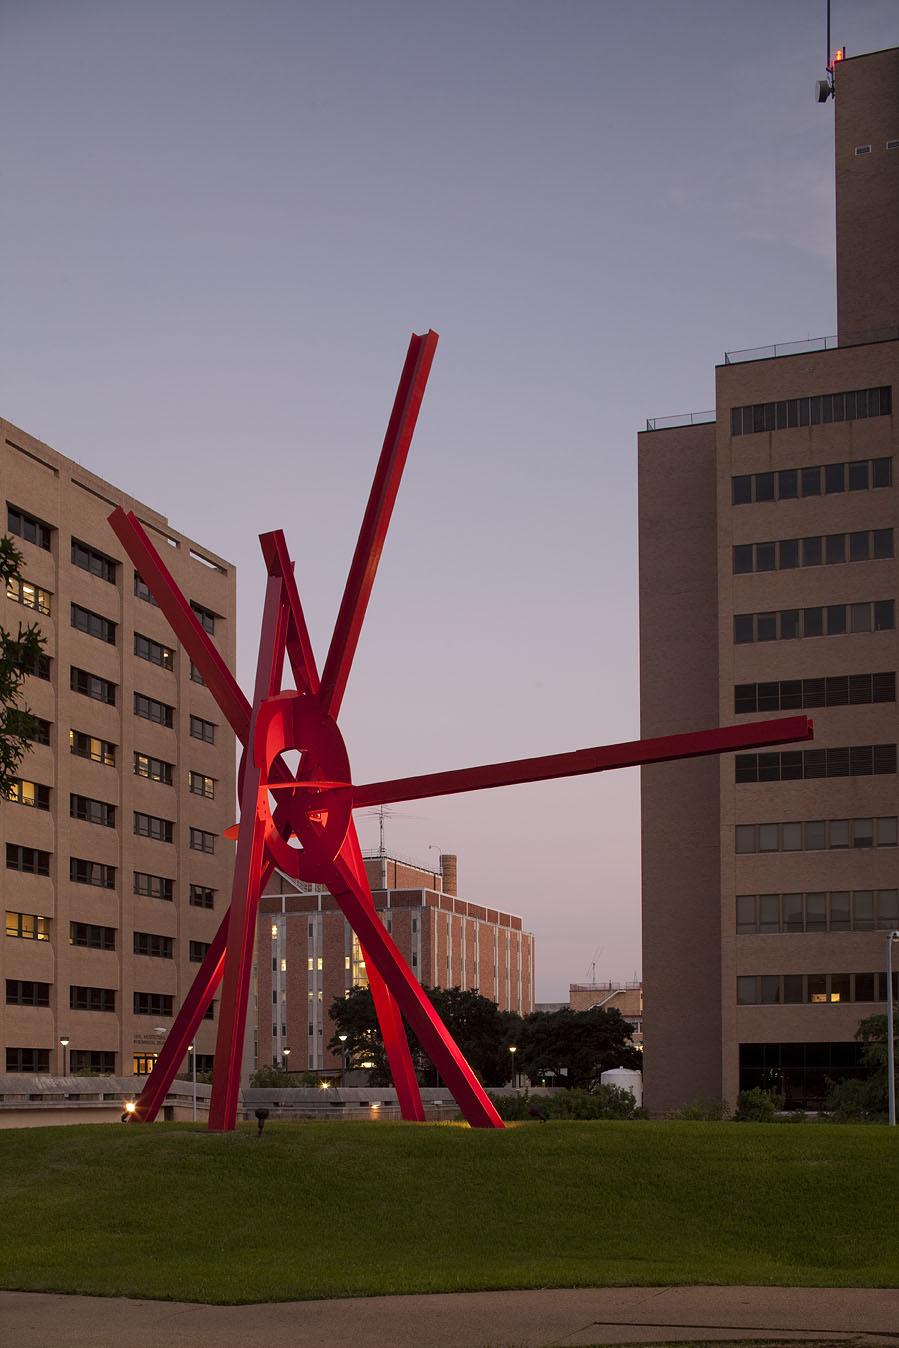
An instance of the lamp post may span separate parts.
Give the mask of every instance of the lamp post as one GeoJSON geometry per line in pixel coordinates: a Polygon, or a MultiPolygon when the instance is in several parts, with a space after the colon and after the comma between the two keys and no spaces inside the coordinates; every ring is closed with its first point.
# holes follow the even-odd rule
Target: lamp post
{"type": "Polygon", "coordinates": [[[886,947],[886,984],[887,1030],[888,1104],[888,1121],[890,1126],[896,1126],[895,1056],[893,995],[892,978],[892,949],[894,941],[899,941],[899,930],[894,930],[888,933],[886,947]]]}
{"type": "Polygon", "coordinates": [[[67,1074],[67,1052],[70,1041],[69,1037],[64,1036],[60,1038],[59,1042],[62,1049],[63,1059],[63,1069],[62,1074],[65,1078],[67,1074]]]}
{"type": "Polygon", "coordinates": [[[291,1051],[289,1047],[282,1048],[282,1066],[285,1073],[289,1071],[288,1059],[291,1051]]]}
{"type": "Polygon", "coordinates": [[[345,1046],[348,1036],[346,1032],[342,1032],[338,1034],[338,1039],[344,1047],[342,1058],[342,1063],[344,1078],[345,1078],[348,1069],[347,1064],[347,1056],[345,1046]]]}
{"type": "Polygon", "coordinates": [[[517,1046],[513,1045],[508,1047],[511,1057],[511,1066],[512,1070],[511,1083],[514,1089],[517,1085],[515,1067],[515,1055],[517,1051],[517,1046]]]}
{"type": "Polygon", "coordinates": [[[195,1043],[189,1044],[189,1052],[191,1056],[192,1080],[192,1121],[196,1123],[197,1117],[197,1089],[196,1060],[195,1043]]]}

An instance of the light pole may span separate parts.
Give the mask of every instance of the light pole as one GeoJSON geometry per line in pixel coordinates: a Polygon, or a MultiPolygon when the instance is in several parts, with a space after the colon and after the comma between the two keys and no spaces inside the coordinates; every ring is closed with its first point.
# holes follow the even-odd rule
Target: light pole
{"type": "Polygon", "coordinates": [[[189,1044],[189,1052],[191,1056],[192,1076],[192,1121],[196,1123],[197,1117],[197,1088],[195,1043],[189,1044]]]}
{"type": "Polygon", "coordinates": [[[70,1041],[68,1036],[62,1036],[59,1041],[63,1055],[63,1077],[67,1076],[67,1052],[70,1041]]]}
{"type": "Polygon", "coordinates": [[[887,1015],[887,1041],[888,1049],[887,1056],[888,1078],[888,1121],[890,1126],[896,1126],[895,1056],[894,1049],[894,1023],[892,975],[892,949],[894,941],[899,941],[899,930],[894,930],[888,933],[886,948],[886,993],[887,1015]]]}
{"type": "Polygon", "coordinates": [[[288,1060],[291,1051],[289,1047],[282,1048],[282,1050],[283,1069],[286,1074],[289,1070],[288,1060]]]}
{"type": "Polygon", "coordinates": [[[511,1057],[511,1062],[512,1072],[511,1083],[514,1089],[517,1084],[516,1080],[515,1063],[515,1055],[517,1051],[517,1046],[513,1045],[508,1047],[511,1057]]]}
{"type": "MultiPolygon", "coordinates": [[[[337,1035],[340,1042],[344,1047],[342,1057],[343,1060],[342,1064],[344,1079],[347,1073],[347,1056],[345,1046],[348,1036],[346,1032],[342,1032],[337,1035]]],[[[345,1079],[343,1084],[346,1084],[345,1079]]]]}

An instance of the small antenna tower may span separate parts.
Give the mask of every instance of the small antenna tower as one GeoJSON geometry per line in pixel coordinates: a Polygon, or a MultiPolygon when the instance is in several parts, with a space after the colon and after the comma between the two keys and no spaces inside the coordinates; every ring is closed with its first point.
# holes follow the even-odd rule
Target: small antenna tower
{"type": "Polygon", "coordinates": [[[845,59],[845,47],[842,47],[831,53],[831,0],[826,0],[826,59],[825,64],[826,78],[816,82],[816,100],[820,103],[826,102],[828,98],[835,98],[835,79],[834,75],[835,67],[838,63],[845,59]]]}

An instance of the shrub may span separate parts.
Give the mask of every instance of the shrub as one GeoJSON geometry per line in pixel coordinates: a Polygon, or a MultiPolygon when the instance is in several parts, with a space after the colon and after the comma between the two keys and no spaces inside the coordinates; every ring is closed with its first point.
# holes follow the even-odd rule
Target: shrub
{"type": "Polygon", "coordinates": [[[522,1095],[494,1096],[490,1097],[502,1119],[506,1121],[528,1120],[540,1116],[530,1111],[538,1111],[550,1119],[632,1119],[645,1116],[638,1108],[631,1093],[614,1086],[601,1085],[592,1091],[573,1089],[560,1092],[552,1096],[532,1096],[526,1092],[522,1095]]]}
{"type": "Polygon", "coordinates": [[[289,1073],[279,1067],[271,1066],[265,1066],[260,1068],[250,1076],[250,1088],[274,1089],[288,1087],[296,1083],[289,1073]]]}
{"type": "Polygon", "coordinates": [[[769,1123],[773,1121],[776,1114],[783,1109],[784,1097],[757,1087],[740,1092],[733,1120],[763,1123],[769,1123]]]}
{"type": "Polygon", "coordinates": [[[848,1079],[838,1083],[832,1083],[826,1102],[826,1110],[835,1122],[859,1121],[878,1122],[886,1119],[888,1111],[888,1096],[882,1080],[877,1076],[864,1079],[848,1079]]]}
{"type": "Polygon", "coordinates": [[[688,1103],[670,1116],[673,1120],[682,1121],[721,1121],[728,1118],[728,1110],[726,1102],[722,1100],[704,1100],[700,1099],[688,1103]]]}

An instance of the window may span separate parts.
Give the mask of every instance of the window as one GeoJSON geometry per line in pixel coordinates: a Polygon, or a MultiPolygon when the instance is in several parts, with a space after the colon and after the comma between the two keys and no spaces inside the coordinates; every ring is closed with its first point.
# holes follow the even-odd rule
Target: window
{"type": "Polygon", "coordinates": [[[896,674],[892,670],[879,673],[837,676],[765,683],[736,685],[734,689],[734,714],[831,706],[857,705],[896,701],[896,674]]]}
{"type": "Polygon", "coordinates": [[[114,951],[116,947],[116,930],[112,927],[72,921],[70,925],[70,944],[74,946],[109,951],[114,951]]]}
{"type": "Polygon", "coordinates": [[[110,1012],[115,1012],[116,990],[111,988],[70,985],[70,1009],[75,1010],[110,1012]]]}
{"type": "Polygon", "coordinates": [[[31,725],[28,728],[30,732],[26,737],[34,743],[45,745],[50,745],[50,737],[51,723],[43,718],[31,716],[31,725]]]}
{"type": "Polygon", "coordinates": [[[168,728],[173,728],[174,720],[174,707],[143,694],[135,692],[134,697],[134,714],[155,723],[168,728]]]}
{"type": "Polygon", "coordinates": [[[7,1047],[6,1052],[6,1073],[49,1074],[50,1049],[7,1047]]]}
{"type": "Polygon", "coordinates": [[[69,734],[70,750],[72,754],[109,766],[115,766],[115,745],[82,732],[70,730],[69,734]]]}
{"type": "Polygon", "coordinates": [[[190,606],[204,630],[211,635],[214,634],[216,614],[191,599],[190,606]]]}
{"type": "Polygon", "coordinates": [[[189,789],[192,794],[203,796],[209,799],[213,799],[215,795],[215,779],[196,772],[191,771],[189,774],[189,789]]]}
{"type": "Polygon", "coordinates": [[[172,785],[173,779],[173,765],[160,759],[135,751],[134,756],[134,774],[141,777],[168,785],[172,785]]]}
{"type": "Polygon", "coordinates": [[[899,915],[899,892],[895,889],[872,891],[842,891],[763,895],[737,895],[736,911],[738,934],[838,932],[852,930],[893,930],[899,915]]]}
{"type": "Polygon", "coordinates": [[[49,941],[49,921],[46,917],[25,913],[6,911],[6,935],[13,938],[49,941]]]}
{"type": "Polygon", "coordinates": [[[6,979],[6,1005],[41,1007],[49,1007],[50,983],[36,982],[28,980],[6,979]]]}
{"type": "Polygon", "coordinates": [[[734,644],[743,644],[781,639],[791,639],[893,630],[895,626],[895,601],[891,599],[848,605],[844,604],[763,613],[734,615],[734,644]]]}
{"type": "Polygon", "coordinates": [[[17,667],[26,675],[49,681],[51,676],[51,658],[41,651],[32,651],[24,656],[17,667]]]}
{"type": "Polygon", "coordinates": [[[202,908],[213,909],[215,905],[215,889],[205,886],[190,884],[189,901],[190,905],[202,908]]]}
{"type": "Polygon", "coordinates": [[[190,736],[211,744],[215,743],[215,724],[212,722],[194,715],[190,715],[190,736]]]}
{"type": "Polygon", "coordinates": [[[896,745],[859,746],[753,754],[739,754],[735,756],[735,782],[740,783],[891,774],[896,772],[896,745]]]}
{"type": "Polygon", "coordinates": [[[74,691],[109,705],[116,706],[116,684],[76,667],[70,667],[70,688],[74,691]]]}
{"type": "Polygon", "coordinates": [[[892,409],[890,386],[801,398],[731,408],[731,434],[735,436],[780,430],[803,425],[816,425],[890,414],[892,409]]]}
{"type": "Polygon", "coordinates": [[[173,939],[167,936],[151,933],[135,931],[133,935],[133,946],[134,954],[157,958],[173,959],[173,939]]]}
{"type": "Polygon", "coordinates": [[[70,817],[111,828],[115,828],[115,805],[74,793],[70,797],[70,817]]]}
{"type": "Polygon", "coordinates": [[[45,615],[51,615],[51,596],[49,592],[19,577],[12,577],[7,581],[6,590],[7,598],[25,607],[45,615]]]}
{"type": "Polygon", "coordinates": [[[172,879],[142,872],[135,871],[133,877],[133,891],[136,895],[168,901],[173,901],[174,893],[174,883],[172,879]]]}
{"type": "Polygon", "coordinates": [[[153,1053],[139,1053],[132,1056],[132,1073],[135,1075],[149,1075],[153,1070],[157,1061],[158,1055],[153,1053]]]}
{"type": "Polygon", "coordinates": [[[135,596],[154,606],[159,606],[150,589],[137,571],[135,569],[134,574],[134,592],[135,596]]]}
{"type": "Polygon", "coordinates": [[[50,800],[50,787],[23,779],[14,778],[10,784],[6,798],[7,800],[41,810],[49,810],[50,800]]]}
{"type": "Polygon", "coordinates": [[[134,811],[134,835],[168,843],[173,843],[173,822],[141,812],[134,811]]]}
{"type": "Polygon", "coordinates": [[[112,584],[116,583],[117,562],[106,554],[73,538],[71,544],[71,558],[72,564],[112,584]]]}
{"type": "MultiPolygon", "coordinates": [[[[203,1020],[214,1020],[215,1014],[216,1002],[213,1000],[204,1015],[203,1020]]],[[[286,1027],[282,1027],[282,1033],[286,1035],[286,1027]]]]}
{"type": "Polygon", "coordinates": [[[134,652],[136,656],[170,671],[174,671],[174,651],[160,643],[142,634],[135,632],[134,637],[134,652]]]}
{"type": "Polygon", "coordinates": [[[195,828],[190,828],[190,849],[208,853],[214,853],[215,847],[215,835],[210,832],[195,828]]]}
{"type": "Polygon", "coordinates": [[[206,681],[198,667],[191,662],[190,665],[190,680],[200,685],[205,686],[206,681]]]}
{"type": "Polygon", "coordinates": [[[133,1010],[135,1015],[149,1015],[165,1017],[172,1017],[173,996],[148,992],[133,992],[133,1010]]]}
{"type": "Polygon", "coordinates": [[[116,867],[81,858],[71,857],[69,866],[70,881],[107,889],[115,889],[116,867]]]}
{"type": "Polygon", "coordinates": [[[735,849],[737,854],[748,854],[764,851],[786,851],[881,847],[895,847],[897,843],[897,816],[887,817],[824,821],[788,822],[776,824],[751,824],[737,825],[735,829],[735,849]]]}
{"type": "Polygon", "coordinates": [[[71,626],[77,630],[92,636],[109,644],[115,644],[116,638],[116,624],[110,620],[77,604],[71,603],[71,626]]]}
{"type": "Polygon", "coordinates": [[[9,504],[8,509],[8,532],[45,550],[49,551],[51,547],[51,534],[53,530],[53,526],[9,504]]]}
{"type": "Polygon", "coordinates": [[[189,943],[189,958],[191,962],[195,962],[202,963],[210,947],[210,943],[200,941],[192,940],[189,943]]]}
{"type": "Polygon", "coordinates": [[[853,533],[785,540],[779,542],[736,545],[732,549],[732,567],[734,574],[771,571],[777,569],[792,569],[799,566],[800,552],[804,567],[822,564],[822,556],[826,565],[845,563],[847,559],[852,562],[892,557],[894,553],[893,529],[857,531],[853,533]]]}
{"type": "Polygon", "coordinates": [[[8,869],[15,870],[19,872],[45,876],[49,876],[50,853],[33,848],[7,843],[6,848],[6,865],[8,869]]]}
{"type": "Polygon", "coordinates": [[[88,1072],[99,1075],[115,1075],[116,1069],[116,1056],[115,1051],[72,1049],[69,1056],[70,1060],[70,1071],[74,1073],[83,1072],[88,1072]]]}
{"type": "Polygon", "coordinates": [[[788,1003],[832,1004],[847,1002],[870,1002],[884,1000],[886,992],[886,975],[878,973],[832,973],[826,974],[749,975],[737,977],[737,1005],[788,1003]]]}

